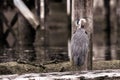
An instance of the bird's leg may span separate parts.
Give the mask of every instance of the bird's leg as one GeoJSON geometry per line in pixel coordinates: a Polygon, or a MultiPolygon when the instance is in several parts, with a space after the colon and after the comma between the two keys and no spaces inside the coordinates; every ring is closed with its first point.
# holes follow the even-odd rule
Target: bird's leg
{"type": "Polygon", "coordinates": [[[88,70],[87,65],[88,67],[88,53],[86,53],[85,62],[83,66],[81,66],[81,70],[83,70],[87,71],[88,70]]]}

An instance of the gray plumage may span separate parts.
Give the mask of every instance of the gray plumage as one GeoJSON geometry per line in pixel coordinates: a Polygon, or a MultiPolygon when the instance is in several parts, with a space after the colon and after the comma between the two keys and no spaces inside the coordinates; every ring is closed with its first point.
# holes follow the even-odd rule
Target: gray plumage
{"type": "Polygon", "coordinates": [[[81,66],[85,63],[85,59],[88,51],[89,39],[87,34],[86,33],[84,28],[81,28],[77,29],[75,33],[72,35],[71,44],[71,50],[72,56],[71,54],[74,65],[81,66]]]}

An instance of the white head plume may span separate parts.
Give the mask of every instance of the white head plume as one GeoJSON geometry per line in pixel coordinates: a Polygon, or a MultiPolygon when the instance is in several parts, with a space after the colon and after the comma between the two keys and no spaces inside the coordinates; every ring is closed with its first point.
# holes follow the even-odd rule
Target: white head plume
{"type": "Polygon", "coordinates": [[[86,19],[82,18],[77,20],[76,19],[75,26],[76,24],[77,28],[81,28],[81,26],[86,24],[87,20],[86,22],[86,19]]]}

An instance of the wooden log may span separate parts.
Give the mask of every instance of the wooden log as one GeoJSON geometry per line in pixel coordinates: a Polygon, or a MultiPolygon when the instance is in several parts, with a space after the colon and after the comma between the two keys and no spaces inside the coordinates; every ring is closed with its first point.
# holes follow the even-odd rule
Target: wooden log
{"type": "Polygon", "coordinates": [[[80,71],[76,72],[58,72],[44,73],[32,73],[20,75],[14,74],[16,75],[6,75],[0,76],[0,79],[11,80],[120,80],[120,70],[96,70],[94,71],[84,71],[78,72],[80,71]]]}

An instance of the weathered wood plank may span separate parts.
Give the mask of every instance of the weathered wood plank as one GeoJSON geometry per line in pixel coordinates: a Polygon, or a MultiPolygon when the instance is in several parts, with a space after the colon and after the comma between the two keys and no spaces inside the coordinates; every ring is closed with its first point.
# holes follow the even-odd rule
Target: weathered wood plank
{"type": "Polygon", "coordinates": [[[2,79],[9,80],[119,80],[120,78],[120,73],[119,75],[120,71],[120,70],[96,70],[94,71],[84,71],[78,72],[80,71],[76,72],[59,72],[45,73],[33,73],[20,75],[14,74],[16,75],[4,75],[0,76],[0,79],[4,80],[2,79]]]}

